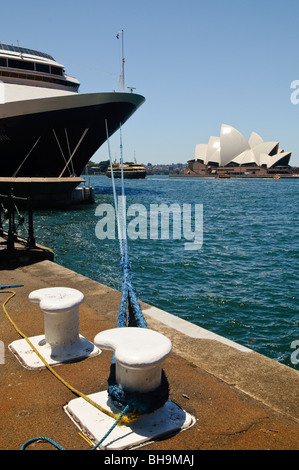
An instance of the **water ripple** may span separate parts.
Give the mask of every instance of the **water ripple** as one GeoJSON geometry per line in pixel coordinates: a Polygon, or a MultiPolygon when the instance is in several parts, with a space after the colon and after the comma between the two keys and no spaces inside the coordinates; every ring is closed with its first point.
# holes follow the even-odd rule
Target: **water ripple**
{"type": "MultiPolygon", "coordinates": [[[[184,251],[184,240],[138,240],[129,242],[134,284],[139,297],[147,302],[244,345],[291,367],[298,368],[290,362],[292,341],[299,339],[298,326],[298,273],[299,269],[298,222],[298,195],[299,181],[269,180],[231,180],[170,178],[164,176],[148,178],[141,181],[126,181],[127,204],[138,203],[148,208],[154,203],[203,204],[204,216],[204,241],[201,251],[184,251]]],[[[58,263],[114,288],[120,289],[118,240],[98,240],[95,235],[96,218],[95,213],[96,205],[103,202],[113,204],[111,181],[104,177],[90,177],[91,184],[97,188],[96,204],[81,210],[53,212],[36,212],[35,217],[35,229],[37,241],[53,249],[58,263]]]]}

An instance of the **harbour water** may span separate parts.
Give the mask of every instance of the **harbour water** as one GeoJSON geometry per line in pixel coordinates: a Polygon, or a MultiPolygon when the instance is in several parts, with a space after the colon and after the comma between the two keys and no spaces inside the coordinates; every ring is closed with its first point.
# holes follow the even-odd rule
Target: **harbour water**
{"type": "MultiPolygon", "coordinates": [[[[140,299],[250,348],[262,354],[296,369],[299,354],[294,355],[294,347],[299,348],[298,286],[299,258],[298,231],[299,180],[247,179],[170,178],[166,176],[152,176],[142,180],[125,180],[127,207],[135,203],[141,204],[150,211],[150,204],[180,204],[203,205],[203,244],[199,250],[184,250],[186,239],[151,239],[149,235],[143,239],[129,240],[129,253],[132,267],[134,287],[140,299]]],[[[117,239],[98,239],[95,231],[99,218],[96,214],[97,205],[105,203],[113,205],[112,182],[105,176],[89,176],[86,182],[95,188],[95,204],[68,211],[36,211],[34,217],[36,242],[52,249],[55,254],[55,262],[113,288],[120,289],[119,246],[117,239]]],[[[120,189],[120,180],[115,183],[120,189]]]]}

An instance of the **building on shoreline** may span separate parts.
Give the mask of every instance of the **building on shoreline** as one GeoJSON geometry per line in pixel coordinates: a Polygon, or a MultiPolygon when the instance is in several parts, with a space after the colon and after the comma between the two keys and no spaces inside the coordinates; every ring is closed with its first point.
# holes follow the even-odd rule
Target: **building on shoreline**
{"type": "Polygon", "coordinates": [[[279,149],[279,143],[275,141],[271,142],[266,142],[257,133],[252,132],[248,141],[245,138],[238,130],[228,125],[222,124],[221,128],[220,137],[211,136],[207,144],[197,144],[195,150],[195,159],[188,161],[188,166],[184,172],[184,176],[201,176],[228,177],[232,176],[255,177],[272,177],[276,175],[292,176],[299,172],[295,169],[289,166],[289,161],[291,156],[291,152],[286,152],[282,149],[279,149]]]}

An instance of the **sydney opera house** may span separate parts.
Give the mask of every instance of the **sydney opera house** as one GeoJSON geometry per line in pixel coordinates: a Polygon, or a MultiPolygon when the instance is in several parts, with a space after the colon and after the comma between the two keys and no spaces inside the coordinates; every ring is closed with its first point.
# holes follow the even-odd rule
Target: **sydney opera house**
{"type": "Polygon", "coordinates": [[[269,177],[275,174],[292,175],[292,170],[289,164],[291,153],[279,148],[279,143],[275,141],[265,142],[259,134],[252,132],[248,141],[237,129],[223,123],[221,127],[220,137],[211,136],[207,144],[197,144],[195,150],[195,159],[188,161],[188,166],[185,171],[185,175],[192,176],[256,176],[269,177]]]}

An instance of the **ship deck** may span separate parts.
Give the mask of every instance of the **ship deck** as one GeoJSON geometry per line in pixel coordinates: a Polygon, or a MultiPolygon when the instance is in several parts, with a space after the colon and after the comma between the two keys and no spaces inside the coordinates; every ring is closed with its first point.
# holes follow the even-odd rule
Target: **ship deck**
{"type": "Polygon", "coordinates": [[[0,191],[5,190],[12,188],[16,191],[21,190],[28,187],[28,194],[43,193],[48,193],[58,188],[60,192],[66,192],[75,187],[84,181],[84,179],[80,177],[0,177],[0,191]]]}
{"type": "Polygon", "coordinates": [[[0,196],[12,194],[12,195],[20,199],[16,203],[20,205],[27,205],[26,199],[30,198],[30,203],[32,207],[45,208],[66,207],[72,204],[72,194],[76,187],[86,181],[80,177],[62,177],[58,178],[52,177],[0,177],[0,196]]]}

